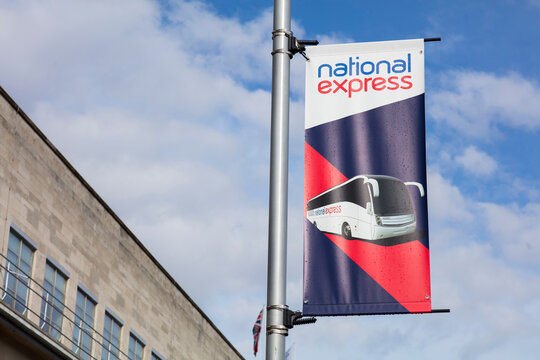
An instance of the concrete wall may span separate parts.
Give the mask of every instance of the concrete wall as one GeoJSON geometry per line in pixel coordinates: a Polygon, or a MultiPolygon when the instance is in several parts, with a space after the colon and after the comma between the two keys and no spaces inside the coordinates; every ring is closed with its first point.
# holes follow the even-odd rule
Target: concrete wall
{"type": "Polygon", "coordinates": [[[45,339],[38,331],[36,336],[36,330],[29,329],[28,323],[22,325],[10,315],[6,316],[5,308],[0,308],[0,360],[78,360],[73,356],[65,356],[70,354],[64,349],[55,344],[52,340],[45,339]]]}
{"type": "Polygon", "coordinates": [[[58,357],[51,356],[50,352],[30,341],[26,336],[22,335],[11,327],[7,327],[0,323],[0,360],[34,360],[38,359],[43,360],[56,360],[58,357]]]}
{"type": "MultiPolygon", "coordinates": [[[[79,281],[98,298],[94,328],[102,333],[106,306],[124,321],[121,342],[121,349],[127,353],[130,329],[135,330],[146,342],[144,359],[150,359],[150,352],[153,347],[167,359],[238,359],[242,358],[201,311],[192,302],[125,226],[70,167],[47,141],[39,136],[39,132],[24,114],[17,110],[17,106],[9,102],[9,98],[5,93],[0,99],[0,252],[5,255],[11,223],[19,228],[39,246],[34,257],[33,277],[42,283],[47,256],[53,259],[70,273],[67,289],[66,305],[74,310],[77,287],[79,281]]],[[[30,296],[30,303],[38,310],[41,301],[37,296],[30,296]]],[[[98,359],[101,355],[101,348],[94,346],[93,355],[98,359]]],[[[64,322],[64,332],[71,333],[70,325],[64,322]]]]}

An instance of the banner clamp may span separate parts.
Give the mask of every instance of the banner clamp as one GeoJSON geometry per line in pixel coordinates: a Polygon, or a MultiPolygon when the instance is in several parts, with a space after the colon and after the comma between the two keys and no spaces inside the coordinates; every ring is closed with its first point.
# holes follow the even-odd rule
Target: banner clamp
{"type": "Polygon", "coordinates": [[[289,309],[287,305],[269,305],[266,310],[277,310],[282,311],[283,320],[282,325],[267,326],[266,330],[268,334],[276,333],[288,336],[288,330],[293,328],[296,325],[302,325],[315,323],[318,320],[314,317],[308,317],[304,318],[302,311],[293,311],[289,309]]]}
{"type": "Polygon", "coordinates": [[[311,61],[310,60],[305,54],[306,46],[315,46],[319,44],[319,40],[299,40],[295,37],[293,36],[289,38],[289,50],[293,55],[297,53],[300,53],[307,61],[311,61]]]}

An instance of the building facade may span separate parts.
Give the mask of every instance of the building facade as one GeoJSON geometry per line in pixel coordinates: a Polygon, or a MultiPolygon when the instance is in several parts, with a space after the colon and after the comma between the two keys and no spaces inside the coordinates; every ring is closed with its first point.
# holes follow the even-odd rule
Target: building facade
{"type": "Polygon", "coordinates": [[[127,227],[0,86],[0,360],[35,359],[169,360],[178,359],[244,359],[240,354],[127,227]]]}

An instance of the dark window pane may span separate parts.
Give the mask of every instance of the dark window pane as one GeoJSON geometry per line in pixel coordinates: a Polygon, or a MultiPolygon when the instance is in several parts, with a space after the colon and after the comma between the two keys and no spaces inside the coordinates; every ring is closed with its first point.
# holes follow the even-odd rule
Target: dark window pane
{"type": "Polygon", "coordinates": [[[31,266],[33,250],[20,238],[15,233],[10,232],[8,244],[6,267],[7,270],[4,277],[4,288],[2,292],[2,297],[5,302],[23,315],[26,311],[28,292],[29,276],[31,272],[31,266]]]}
{"type": "Polygon", "coordinates": [[[119,338],[120,328],[122,326],[107,313],[106,312],[105,317],[104,339],[108,341],[104,342],[102,354],[102,359],[113,360],[118,359],[119,349],[119,338]]]}
{"type": "Polygon", "coordinates": [[[397,215],[414,213],[411,200],[410,195],[405,184],[398,180],[388,179],[378,179],[379,187],[379,197],[374,198],[374,213],[381,215],[397,215]]]}
{"type": "Polygon", "coordinates": [[[62,327],[65,292],[65,287],[66,279],[57,269],[47,262],[45,274],[43,298],[40,325],[42,329],[57,339],[60,339],[62,327]]]}

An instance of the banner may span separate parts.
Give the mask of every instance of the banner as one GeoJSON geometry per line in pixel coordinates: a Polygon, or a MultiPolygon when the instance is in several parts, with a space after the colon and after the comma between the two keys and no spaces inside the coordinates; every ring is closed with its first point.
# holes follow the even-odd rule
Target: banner
{"type": "Polygon", "coordinates": [[[306,79],[304,245],[304,315],[344,315],[431,312],[426,179],[424,87],[424,41],[412,40],[321,46],[307,48],[306,79]]]}

